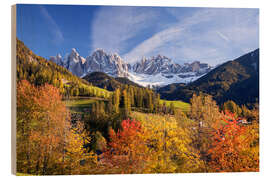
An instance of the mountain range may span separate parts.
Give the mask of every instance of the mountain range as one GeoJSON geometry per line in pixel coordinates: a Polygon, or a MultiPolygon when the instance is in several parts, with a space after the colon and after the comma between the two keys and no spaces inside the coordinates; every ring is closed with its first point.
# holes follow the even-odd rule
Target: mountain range
{"type": "Polygon", "coordinates": [[[232,100],[238,104],[252,104],[259,101],[259,48],[253,51],[233,60],[228,61],[218,66],[213,69],[206,64],[198,62],[194,62],[190,64],[185,64],[180,67],[172,62],[169,58],[160,55],[149,59],[143,58],[140,62],[136,63],[132,66],[125,62],[117,55],[108,55],[102,50],[95,51],[92,56],[85,58],[81,57],[74,48],[69,55],[63,58],[59,55],[52,57],[50,61],[35,54],[29,49],[17,38],[16,52],[17,74],[17,80],[27,80],[36,85],[41,85],[45,83],[51,84],[57,87],[65,94],[69,95],[92,96],[96,96],[95,92],[101,95],[105,93],[109,94],[109,92],[127,85],[131,85],[134,87],[141,87],[141,84],[137,84],[136,82],[129,79],[141,77],[151,78],[156,78],[160,81],[165,77],[167,81],[172,80],[170,84],[165,86],[155,88],[156,92],[159,93],[162,99],[173,100],[180,100],[188,102],[194,93],[196,94],[201,93],[212,95],[219,105],[228,100],[232,100]],[[185,74],[194,73],[198,79],[189,83],[178,83],[173,81],[175,77],[170,78],[169,75],[177,76],[185,74]],[[75,75],[76,72],[80,74],[83,69],[86,75],[81,78],[75,75]],[[97,63],[100,71],[96,73],[93,68],[97,63]],[[91,70],[93,72],[86,73],[86,72],[91,70]],[[107,73],[101,71],[102,70],[106,71],[107,73]]]}
{"type": "Polygon", "coordinates": [[[144,57],[139,61],[132,65],[123,60],[118,54],[107,54],[103,49],[98,49],[91,55],[85,58],[79,55],[79,53],[73,48],[70,53],[64,57],[59,54],[55,56],[51,56],[50,60],[64,67],[74,74],[80,77],[83,77],[93,72],[103,72],[113,77],[125,77],[143,86],[163,86],[172,83],[177,82],[188,83],[197,79],[208,72],[213,68],[205,63],[200,63],[199,61],[195,61],[191,63],[186,63],[182,65],[175,63],[169,58],[165,56],[159,55],[149,58],[144,57]]]}
{"type": "Polygon", "coordinates": [[[128,68],[128,64],[123,61],[117,54],[108,54],[106,53],[101,49],[96,50],[92,55],[85,58],[79,55],[79,54],[74,47],[69,54],[64,57],[64,58],[59,54],[56,56],[49,57],[51,58],[49,59],[59,65],[63,66],[75,75],[82,77],[92,72],[103,72],[107,74],[112,76],[123,77],[127,76],[128,68]]]}
{"type": "Polygon", "coordinates": [[[215,100],[220,104],[228,100],[233,100],[238,104],[255,103],[259,101],[259,49],[256,50],[246,54],[232,61],[228,61],[212,70],[208,73],[202,77],[195,81],[188,84],[178,83],[171,84],[160,88],[156,91],[161,94],[161,98],[173,100],[182,100],[188,102],[193,94],[204,93],[212,95],[215,100]]]}

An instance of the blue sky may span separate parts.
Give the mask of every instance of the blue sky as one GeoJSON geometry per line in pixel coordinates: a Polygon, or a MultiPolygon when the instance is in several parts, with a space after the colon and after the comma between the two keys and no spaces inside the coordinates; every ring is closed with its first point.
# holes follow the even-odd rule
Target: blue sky
{"type": "Polygon", "coordinates": [[[71,51],[72,48],[76,48],[80,55],[84,57],[91,55],[95,49],[101,48],[110,53],[118,53],[122,58],[131,63],[140,60],[143,56],[150,57],[159,54],[172,58],[174,62],[179,63],[190,62],[196,60],[214,65],[233,59],[259,47],[259,9],[219,8],[201,8],[171,7],[143,7],[97,6],[75,6],[53,5],[17,5],[17,37],[21,40],[38,55],[48,58],[59,53],[63,56],[71,51]]]}

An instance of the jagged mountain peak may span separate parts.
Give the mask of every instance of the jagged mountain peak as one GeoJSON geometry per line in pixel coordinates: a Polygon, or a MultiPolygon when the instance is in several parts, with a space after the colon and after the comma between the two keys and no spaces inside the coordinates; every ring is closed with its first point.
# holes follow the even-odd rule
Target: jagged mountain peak
{"type": "Polygon", "coordinates": [[[80,56],[76,49],[74,48],[72,48],[71,50],[71,54],[70,52],[69,57],[74,58],[75,61],[79,61],[79,58],[77,57],[81,57],[80,56]]]}
{"type": "Polygon", "coordinates": [[[104,49],[98,48],[92,53],[93,54],[87,57],[92,57],[101,58],[103,56],[108,56],[108,55],[105,51],[104,49]]]}
{"type": "Polygon", "coordinates": [[[71,51],[73,53],[78,53],[76,49],[74,48],[72,48],[71,51]]]}
{"type": "Polygon", "coordinates": [[[177,70],[174,68],[180,68],[180,65],[177,65],[173,63],[171,59],[165,56],[163,56],[159,54],[159,55],[148,58],[143,57],[140,62],[135,63],[133,67],[133,71],[137,73],[151,74],[166,73],[176,73],[177,70]]]}
{"type": "Polygon", "coordinates": [[[59,52],[56,56],[56,58],[61,59],[62,57],[60,53],[59,52]]]}
{"type": "Polygon", "coordinates": [[[112,55],[115,59],[120,60],[122,60],[123,61],[121,57],[118,55],[120,54],[114,53],[112,55]]]}
{"type": "Polygon", "coordinates": [[[128,75],[128,71],[129,67],[127,63],[117,54],[116,53],[112,54],[107,53],[102,49],[97,49],[91,54],[93,55],[88,56],[86,59],[87,62],[85,66],[85,70],[82,76],[86,75],[87,73],[96,72],[104,72],[114,77],[127,77],[128,75]]]}
{"type": "Polygon", "coordinates": [[[49,59],[53,62],[59,65],[62,65],[63,63],[61,54],[58,53],[56,56],[50,56],[50,58],[49,59]]]}
{"type": "Polygon", "coordinates": [[[173,64],[172,60],[169,58],[165,56],[163,56],[159,54],[159,55],[153,58],[154,61],[160,63],[164,64],[165,63],[172,63],[173,64]]]}
{"type": "MultiPolygon", "coordinates": [[[[63,66],[77,76],[82,77],[90,73],[95,72],[103,72],[111,76],[116,77],[126,77],[131,79],[136,82],[136,76],[142,76],[138,78],[141,80],[153,77],[153,78],[158,77],[157,81],[161,81],[160,78],[165,82],[158,82],[154,84],[162,84],[173,81],[179,82],[180,81],[189,82],[194,79],[210,70],[206,68],[199,62],[195,62],[182,66],[173,62],[172,59],[169,58],[160,54],[148,58],[142,57],[140,61],[132,65],[127,63],[116,53],[108,53],[103,49],[99,48],[95,50],[92,54],[85,58],[81,57],[75,48],[73,48],[70,54],[69,54],[63,58],[58,55],[50,59],[58,64],[63,66]]],[[[153,79],[149,82],[150,86],[153,80],[153,79]]]]}
{"type": "Polygon", "coordinates": [[[156,55],[158,56],[153,56],[153,59],[158,60],[166,59],[171,61],[171,59],[167,57],[160,54],[156,55]]]}
{"type": "Polygon", "coordinates": [[[120,56],[116,53],[110,54],[106,52],[104,52],[106,51],[100,48],[97,49],[92,53],[93,54],[87,57],[89,59],[93,59],[93,57],[96,61],[100,62],[101,61],[107,61],[105,60],[112,61],[123,61],[120,56]]]}
{"type": "Polygon", "coordinates": [[[105,50],[101,48],[97,48],[93,53],[101,53],[106,54],[105,50]]]}

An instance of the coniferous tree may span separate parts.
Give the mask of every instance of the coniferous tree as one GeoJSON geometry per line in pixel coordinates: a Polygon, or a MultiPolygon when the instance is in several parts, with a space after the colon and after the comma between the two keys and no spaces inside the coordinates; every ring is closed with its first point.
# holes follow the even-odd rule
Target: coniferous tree
{"type": "Polygon", "coordinates": [[[138,107],[143,107],[143,90],[140,88],[138,91],[138,96],[137,94],[138,98],[138,107]]]}
{"type": "Polygon", "coordinates": [[[120,99],[120,90],[118,89],[116,89],[113,95],[113,104],[115,108],[114,109],[116,113],[119,113],[119,109],[120,99]]]}
{"type": "Polygon", "coordinates": [[[171,115],[175,114],[175,107],[173,102],[171,102],[170,105],[170,114],[173,114],[171,115]]]}
{"type": "Polygon", "coordinates": [[[148,94],[148,100],[149,106],[147,107],[151,110],[149,111],[152,112],[154,108],[153,101],[153,95],[152,91],[149,91],[148,94]]]}
{"type": "Polygon", "coordinates": [[[130,104],[128,94],[127,89],[124,89],[122,92],[120,104],[120,106],[122,109],[122,115],[125,117],[123,118],[127,118],[130,111],[130,104]]]}
{"type": "Polygon", "coordinates": [[[96,112],[97,106],[96,108],[96,103],[93,103],[91,106],[91,117],[96,117],[96,112]]]}
{"type": "Polygon", "coordinates": [[[96,115],[97,119],[99,119],[101,114],[101,110],[99,101],[97,101],[95,102],[96,106],[96,115]]]}
{"type": "Polygon", "coordinates": [[[235,114],[240,115],[241,115],[242,111],[241,108],[233,101],[232,100],[225,102],[223,105],[223,109],[224,111],[228,111],[235,114]]]}
{"type": "Polygon", "coordinates": [[[101,116],[104,116],[105,114],[105,105],[103,101],[102,100],[99,104],[99,107],[101,116]]]}
{"type": "Polygon", "coordinates": [[[106,112],[109,114],[110,114],[114,112],[114,108],[113,110],[114,107],[112,103],[112,98],[109,98],[109,100],[107,104],[107,108],[106,112]]]}
{"type": "Polygon", "coordinates": [[[164,101],[162,108],[162,113],[166,114],[167,112],[167,107],[165,102],[164,101]]]}
{"type": "Polygon", "coordinates": [[[130,98],[131,103],[130,101],[130,103],[132,107],[136,104],[135,103],[134,100],[135,102],[134,97],[135,99],[134,95],[134,91],[133,87],[131,87],[129,88],[130,92],[129,90],[130,98]]]}
{"type": "Polygon", "coordinates": [[[155,95],[157,96],[155,101],[155,105],[154,103],[155,107],[157,114],[160,110],[160,94],[155,95]]]}

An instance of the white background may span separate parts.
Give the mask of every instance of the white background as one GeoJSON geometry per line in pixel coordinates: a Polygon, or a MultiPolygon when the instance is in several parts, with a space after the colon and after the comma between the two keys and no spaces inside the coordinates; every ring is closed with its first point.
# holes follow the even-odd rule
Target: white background
{"type": "Polygon", "coordinates": [[[267,0],[86,0],[71,0],[67,1],[55,0],[3,0],[1,2],[0,9],[0,45],[1,43],[0,52],[0,91],[1,98],[0,99],[1,110],[0,119],[0,131],[1,135],[0,148],[0,179],[26,179],[30,178],[71,179],[75,178],[86,179],[141,179],[163,179],[168,178],[177,179],[181,178],[186,179],[243,179],[258,179],[270,177],[270,160],[269,156],[270,150],[269,146],[270,138],[269,134],[270,130],[270,119],[269,114],[270,110],[269,95],[270,91],[269,87],[270,81],[270,55],[269,57],[270,48],[269,44],[270,38],[269,36],[270,32],[270,5],[266,2],[270,2],[267,0]],[[260,173],[244,173],[200,174],[175,174],[135,175],[106,175],[70,176],[24,177],[17,177],[11,174],[11,5],[12,5],[18,3],[28,3],[51,4],[84,4],[107,5],[115,5],[158,6],[170,6],[193,7],[215,7],[260,8],[260,148],[261,152],[260,156],[261,164],[260,173]]]}

